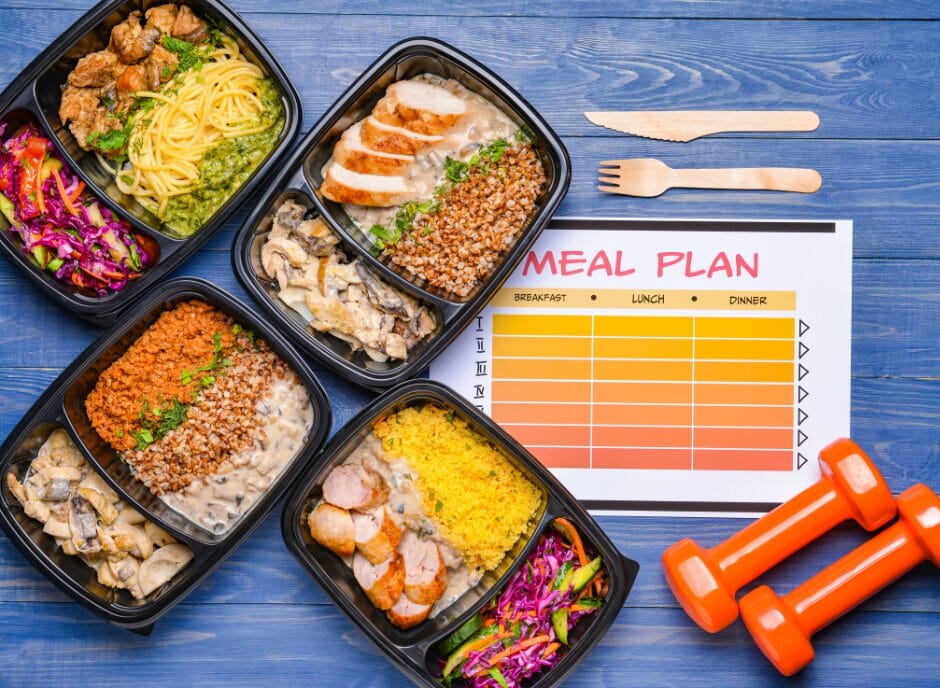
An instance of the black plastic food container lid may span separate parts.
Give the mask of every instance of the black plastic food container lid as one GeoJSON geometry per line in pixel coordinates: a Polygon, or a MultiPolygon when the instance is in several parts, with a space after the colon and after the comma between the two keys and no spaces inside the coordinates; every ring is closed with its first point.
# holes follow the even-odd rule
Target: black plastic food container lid
{"type": "Polygon", "coordinates": [[[297,345],[347,379],[371,389],[384,389],[414,377],[427,366],[489,301],[527,253],[563,199],[570,183],[570,160],[561,139],[527,101],[498,76],[466,54],[441,41],[417,36],[397,43],[376,60],[339,99],[300,142],[296,151],[283,163],[283,170],[269,183],[269,189],[236,235],[232,251],[233,267],[240,280],[264,310],[297,345]],[[391,83],[427,72],[452,78],[491,101],[531,135],[546,171],[547,182],[528,224],[496,268],[467,300],[455,301],[412,282],[388,262],[375,257],[363,232],[349,219],[341,206],[319,195],[320,169],[332,153],[333,145],[344,130],[367,115],[391,83]],[[323,217],[338,236],[347,255],[361,259],[379,278],[428,305],[438,321],[438,330],[413,348],[407,361],[377,364],[332,335],[312,331],[301,316],[278,300],[276,286],[264,275],[259,259],[262,236],[269,230],[274,209],[288,197],[323,217]]]}
{"type": "Polygon", "coordinates": [[[286,154],[301,126],[302,112],[298,94],[272,53],[240,17],[219,0],[181,0],[175,4],[189,5],[200,17],[213,19],[235,39],[249,60],[258,65],[280,90],[285,111],[284,127],[269,155],[203,227],[187,238],[174,238],[160,229],[160,222],[132,199],[123,195],[100,166],[94,153],[83,151],[58,116],[60,88],[80,57],[107,45],[111,28],[132,12],[163,4],[160,0],[105,0],[93,8],[55,40],[0,94],[0,122],[8,122],[5,138],[30,119],[36,122],[42,134],[51,140],[58,155],[86,184],[86,193],[94,196],[117,217],[128,221],[135,230],[159,246],[159,262],[119,291],[100,297],[84,293],[57,280],[52,274],[38,268],[22,251],[18,241],[6,231],[6,220],[0,220],[0,251],[42,291],[59,304],[88,320],[106,325],[114,322],[122,310],[141,297],[207,241],[278,166],[279,160],[286,154]],[[72,54],[79,44],[83,46],[79,54],[72,54]]]}
{"type": "Polygon", "coordinates": [[[122,318],[122,322],[105,331],[58,377],[13,430],[0,449],[0,525],[26,558],[58,587],[95,614],[116,625],[143,634],[149,634],[156,620],[196,587],[210,573],[219,566],[260,523],[313,458],[331,428],[331,410],[325,392],[309,366],[281,335],[236,299],[205,281],[183,277],[159,286],[122,318]],[[235,321],[254,331],[298,376],[308,393],[315,418],[302,446],[266,492],[236,524],[222,535],[212,535],[170,509],[148,490],[91,427],[84,410],[84,400],[105,368],[118,358],[166,308],[190,299],[202,300],[230,315],[235,321]],[[21,480],[24,470],[52,430],[63,426],[91,466],[117,493],[119,497],[193,550],[194,557],[185,569],[143,601],[136,601],[126,591],[112,590],[97,583],[95,571],[77,557],[64,554],[52,537],[43,533],[43,523],[28,517],[6,484],[6,476],[12,469],[21,480]]]}
{"type": "Polygon", "coordinates": [[[288,548],[338,606],[366,636],[376,644],[397,667],[420,686],[439,686],[442,663],[438,661],[437,645],[486,604],[501,588],[535,547],[554,519],[563,516],[575,525],[588,548],[602,557],[610,578],[607,596],[599,612],[584,618],[572,629],[570,645],[556,666],[544,669],[525,682],[526,688],[541,688],[559,684],[587,655],[607,631],[622,608],[640,567],[636,562],[623,556],[597,523],[552,474],[502,428],[446,386],[430,380],[412,380],[387,391],[349,422],[320,452],[288,495],[282,517],[282,533],[288,548]],[[383,612],[374,608],[356,582],[352,572],[337,555],[314,542],[307,526],[307,516],[320,498],[323,481],[334,466],[343,462],[371,431],[375,421],[414,404],[432,404],[450,409],[491,442],[508,460],[543,491],[541,510],[528,534],[519,540],[499,566],[448,608],[411,629],[401,630],[389,624],[383,612]]]}

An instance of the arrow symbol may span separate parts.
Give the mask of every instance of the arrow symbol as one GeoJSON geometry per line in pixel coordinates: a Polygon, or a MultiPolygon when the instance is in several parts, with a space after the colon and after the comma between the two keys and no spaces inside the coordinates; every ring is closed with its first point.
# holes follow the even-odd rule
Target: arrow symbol
{"type": "Polygon", "coordinates": [[[798,402],[802,402],[809,394],[810,393],[801,386],[799,386],[798,389],[798,402]]]}
{"type": "Polygon", "coordinates": [[[801,318],[799,321],[799,336],[803,336],[810,328],[808,324],[806,324],[801,318]]]}
{"type": "Polygon", "coordinates": [[[798,470],[804,467],[808,461],[808,459],[798,452],[797,461],[797,466],[798,470]]]}
{"type": "Polygon", "coordinates": [[[797,422],[798,426],[803,424],[802,423],[808,418],[808,414],[804,411],[802,409],[798,409],[798,420],[797,422]]]}
{"type": "Polygon", "coordinates": [[[805,354],[810,350],[808,346],[806,346],[803,342],[799,342],[799,348],[798,359],[802,359],[805,354]]]}
{"type": "Polygon", "coordinates": [[[798,447],[803,445],[809,437],[803,432],[804,431],[798,430],[798,437],[797,439],[798,447]]]}
{"type": "Polygon", "coordinates": [[[799,364],[798,369],[798,380],[802,381],[810,371],[801,364],[799,364]]]}

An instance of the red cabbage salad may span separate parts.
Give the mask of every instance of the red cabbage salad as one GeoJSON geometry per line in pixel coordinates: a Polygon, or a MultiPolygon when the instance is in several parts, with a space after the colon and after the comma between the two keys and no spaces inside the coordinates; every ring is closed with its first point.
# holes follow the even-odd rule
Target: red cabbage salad
{"type": "Polygon", "coordinates": [[[475,688],[517,688],[527,678],[560,661],[562,649],[569,643],[569,632],[583,617],[594,613],[601,607],[608,588],[608,581],[601,557],[589,559],[579,534],[569,521],[558,517],[526,560],[510,578],[503,589],[486,606],[441,643],[438,648],[443,659],[442,684],[449,685],[457,683],[475,688]]]}
{"type": "Polygon", "coordinates": [[[53,274],[58,281],[104,296],[122,289],[132,280],[139,278],[157,259],[158,247],[151,238],[136,233],[130,223],[117,217],[86,191],[84,182],[65,165],[54,149],[52,142],[42,135],[35,123],[29,122],[2,142],[5,124],[0,124],[0,211],[9,223],[8,233],[19,238],[22,251],[41,269],[53,274]]]}

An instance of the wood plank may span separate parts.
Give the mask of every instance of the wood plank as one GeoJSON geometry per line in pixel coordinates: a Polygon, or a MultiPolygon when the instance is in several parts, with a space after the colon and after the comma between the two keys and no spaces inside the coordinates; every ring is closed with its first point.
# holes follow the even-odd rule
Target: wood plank
{"type": "MultiPolygon", "coordinates": [[[[454,3],[447,0],[425,0],[420,7],[420,16],[487,17],[491,16],[606,17],[714,19],[742,18],[753,19],[940,19],[937,5],[930,0],[893,1],[884,3],[875,3],[868,0],[833,0],[824,4],[813,0],[780,0],[770,3],[755,3],[744,0],[714,0],[690,2],[686,0],[665,0],[655,3],[633,0],[612,3],[606,0],[581,0],[574,2],[563,0],[542,0],[535,2],[520,0],[472,0],[468,2],[454,3]]],[[[383,3],[379,6],[369,0],[328,0],[314,4],[300,5],[290,0],[272,0],[263,11],[318,15],[382,15],[407,16],[419,13],[414,3],[400,1],[383,3]]],[[[1,0],[0,8],[36,9],[41,7],[36,0],[1,0]]],[[[250,0],[235,0],[228,3],[236,11],[246,14],[259,13],[258,5],[250,0]]],[[[87,0],[65,0],[54,9],[85,9],[91,5],[87,0]]]]}
{"type": "MultiPolygon", "coordinates": [[[[79,677],[84,685],[111,686],[139,685],[172,687],[181,685],[270,686],[411,686],[406,677],[394,669],[364,635],[333,607],[285,605],[184,605],[171,612],[147,639],[110,627],[67,605],[43,603],[33,605],[7,604],[0,607],[0,623],[4,641],[0,646],[5,686],[67,685],[79,677]]],[[[714,686],[717,674],[731,685],[763,686],[792,686],[761,657],[740,623],[717,636],[709,636],[690,624],[681,611],[673,609],[632,609],[623,611],[605,637],[564,685],[576,686],[714,686]]],[[[940,625],[935,614],[856,612],[819,634],[815,640],[818,657],[801,676],[802,682],[818,681],[822,685],[858,685],[860,673],[890,667],[891,685],[929,685],[940,680],[940,667],[934,659],[940,625]]]]}
{"type": "MultiPolygon", "coordinates": [[[[857,377],[936,377],[940,351],[937,347],[936,320],[937,299],[940,292],[940,272],[935,261],[856,260],[854,264],[853,349],[853,375],[857,377]]],[[[98,330],[68,313],[32,288],[28,281],[4,261],[0,261],[0,303],[16,304],[16,308],[0,311],[0,368],[63,368],[92,341],[98,330]]],[[[208,279],[247,303],[253,303],[232,274],[228,253],[201,251],[177,271],[175,275],[195,275],[208,279]]]]}
{"type": "MultiPolygon", "coordinates": [[[[308,126],[385,47],[412,35],[434,35],[470,52],[517,87],[566,136],[589,132],[582,111],[612,109],[814,109],[823,121],[816,133],[798,136],[820,138],[940,138],[938,74],[934,67],[940,54],[940,25],[935,22],[769,21],[623,20],[603,18],[497,17],[443,22],[433,16],[379,17],[317,16],[307,23],[283,14],[253,14],[247,19],[300,85],[308,126]],[[370,38],[368,45],[332,39],[358,30],[370,38]]],[[[31,26],[31,30],[7,43],[7,54],[0,67],[0,83],[6,84],[40,51],[81,14],[77,12],[22,9],[1,9],[0,26],[31,26]]],[[[614,132],[597,129],[591,134],[615,136],[614,132]]]]}

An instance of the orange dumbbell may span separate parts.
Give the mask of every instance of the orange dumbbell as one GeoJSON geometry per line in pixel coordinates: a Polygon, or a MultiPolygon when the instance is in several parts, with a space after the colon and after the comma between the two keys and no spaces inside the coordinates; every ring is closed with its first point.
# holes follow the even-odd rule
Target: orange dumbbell
{"type": "Polygon", "coordinates": [[[768,586],[761,586],[743,597],[740,604],[742,619],[761,650],[780,672],[789,676],[806,666],[815,656],[810,639],[812,635],[879,591],[923,561],[928,560],[940,567],[940,498],[924,484],[918,484],[903,492],[897,500],[899,521],[880,533],[783,597],[778,597],[768,586]]]}
{"type": "Polygon", "coordinates": [[[728,626],[737,618],[739,611],[735,596],[740,588],[843,521],[852,518],[867,530],[874,530],[891,520],[896,512],[896,504],[882,476],[862,449],[850,439],[842,438],[828,445],[818,454],[822,477],[813,485],[710,550],[705,550],[692,539],[683,539],[665,551],[662,558],[666,579],[679,602],[692,619],[705,630],[714,633],[728,626]]]}

